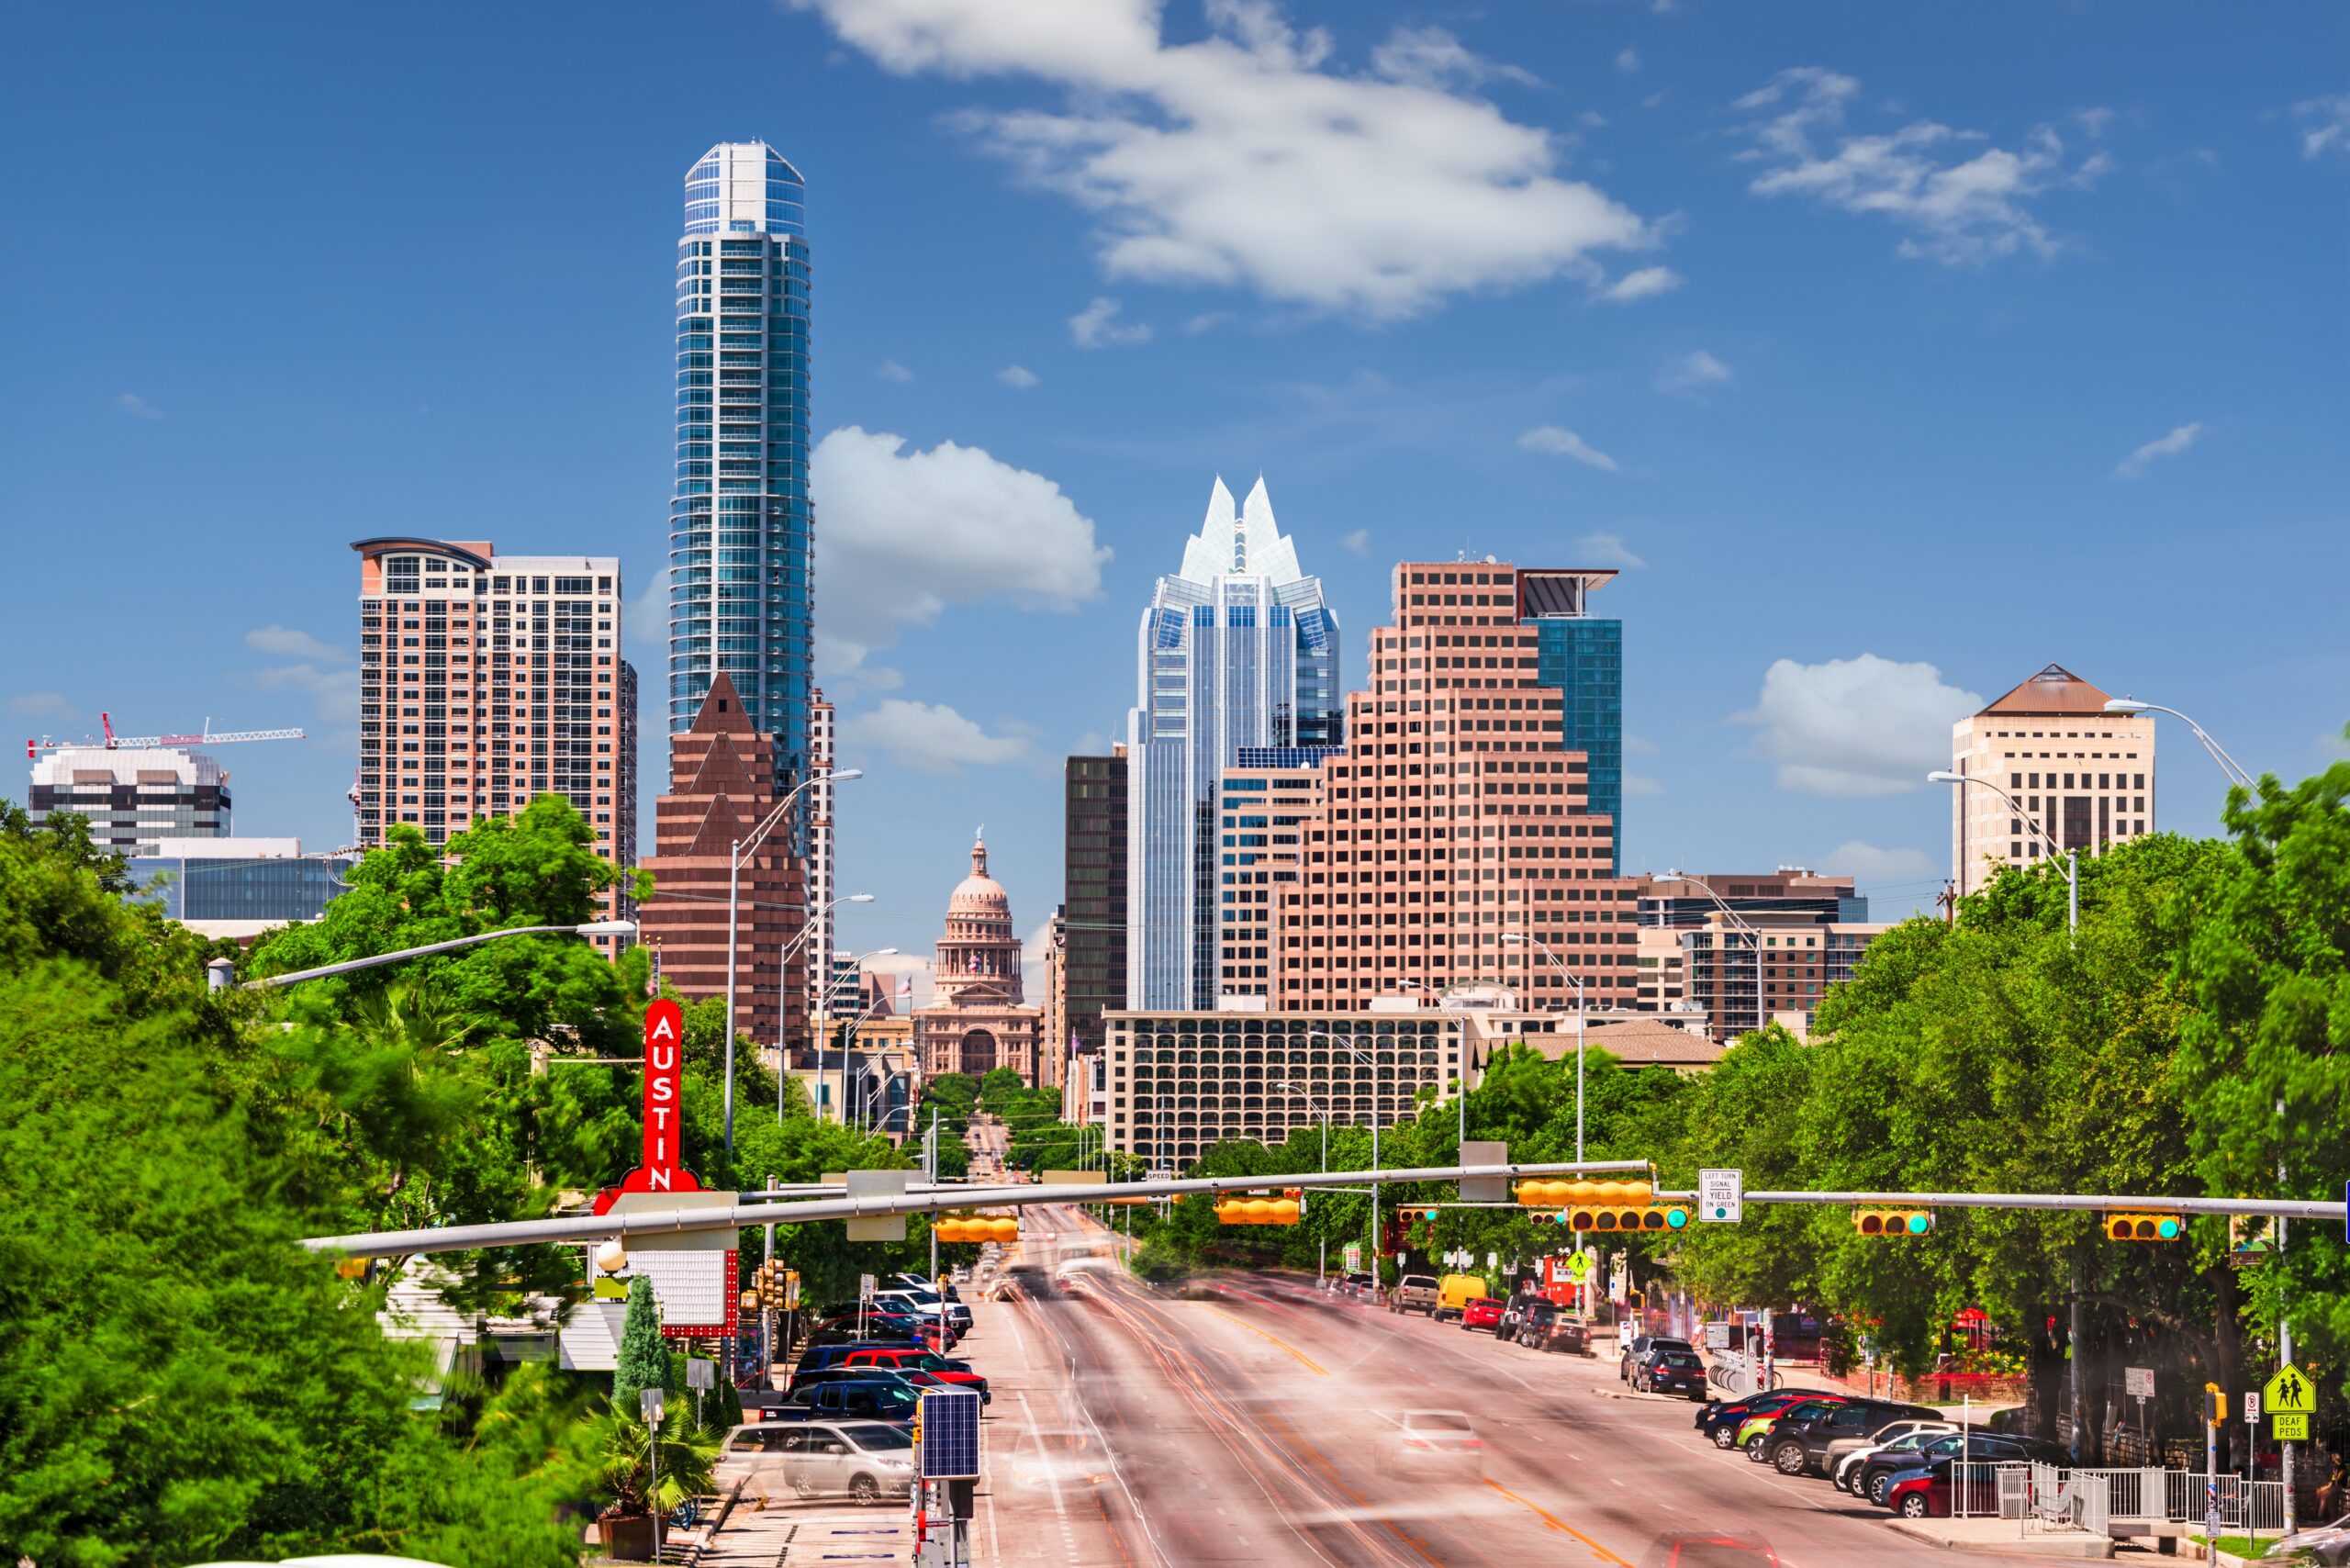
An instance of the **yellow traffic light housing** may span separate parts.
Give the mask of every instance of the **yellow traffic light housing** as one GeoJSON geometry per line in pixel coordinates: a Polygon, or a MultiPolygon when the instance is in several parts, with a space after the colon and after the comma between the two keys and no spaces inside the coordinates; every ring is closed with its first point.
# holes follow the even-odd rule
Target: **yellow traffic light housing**
{"type": "Polygon", "coordinates": [[[2228,1401],[2226,1394],[2215,1383],[2207,1383],[2204,1391],[2205,1414],[2208,1424],[2216,1427],[2223,1426],[2227,1418],[2228,1401]]]}
{"type": "Polygon", "coordinates": [[[2184,1238],[2186,1226],[2182,1216],[2169,1214],[2115,1213],[2105,1215],[2105,1232],[2109,1239],[2119,1241],[2176,1241],[2184,1238]]]}
{"type": "Polygon", "coordinates": [[[1927,1235],[1933,1228],[1933,1215],[1930,1210],[1862,1208],[1854,1211],[1852,1221],[1857,1233],[1870,1237],[1914,1237],[1927,1235]]]}
{"type": "Polygon", "coordinates": [[[1563,1181],[1528,1180],[1516,1184],[1516,1199],[1522,1207],[1559,1209],[1558,1221],[1577,1232],[1610,1233],[1679,1230],[1690,1224],[1691,1212],[1686,1203],[1656,1200],[1651,1183],[1641,1181],[1563,1181]]]}
{"type": "Polygon", "coordinates": [[[1019,1224],[1017,1218],[950,1214],[939,1215],[934,1222],[934,1234],[941,1243],[1011,1243],[1018,1238],[1019,1224]]]}
{"type": "Polygon", "coordinates": [[[1294,1225],[1299,1223],[1303,1211],[1298,1189],[1286,1189],[1280,1197],[1237,1197],[1219,1200],[1213,1209],[1220,1225],[1294,1225]]]}

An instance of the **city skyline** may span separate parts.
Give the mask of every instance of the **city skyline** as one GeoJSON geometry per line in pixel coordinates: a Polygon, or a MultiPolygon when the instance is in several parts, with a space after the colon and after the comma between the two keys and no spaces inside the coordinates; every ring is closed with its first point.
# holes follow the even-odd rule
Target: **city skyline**
{"type": "MultiPolygon", "coordinates": [[[[477,71],[397,41],[335,88],[292,80],[263,19],[153,20],[70,85],[107,109],[73,121],[104,156],[192,125],[196,155],[151,170],[147,196],[175,264],[134,274],[94,252],[91,286],[139,294],[138,321],[25,319],[6,409],[19,448],[0,498],[19,530],[71,527],[118,541],[111,638],[88,638],[89,606],[21,574],[6,591],[7,711],[28,733],[80,734],[106,708],[136,730],[304,723],[313,738],[233,758],[241,827],[340,844],[358,740],[347,540],[405,533],[619,556],[631,588],[630,657],[662,668],[659,503],[677,428],[653,390],[678,347],[648,283],[677,239],[677,174],[720,137],[761,138],[809,175],[828,256],[810,462],[821,508],[815,675],[841,705],[841,760],[869,774],[840,792],[840,888],[880,896],[843,917],[844,946],[927,950],[940,878],[979,818],[1033,934],[1059,886],[1059,757],[1104,751],[1128,702],[1131,619],[1212,475],[1268,476],[1343,625],[1376,626],[1393,564],[1459,554],[1618,570],[1608,608],[1637,628],[1625,657],[1625,869],[1802,863],[1856,875],[1884,917],[1929,902],[1947,868],[1949,724],[2051,662],[2198,715],[2252,768],[2293,776],[2325,759],[2350,662],[2323,610],[2344,523],[2340,295],[2319,279],[2344,239],[2343,155],[2322,134],[2324,12],[2252,20],[2219,47],[2046,17],[2021,73],[1939,17],[1903,26],[1593,13],[1404,50],[1404,15],[1291,14],[1338,28],[1330,62],[1259,61],[1269,89],[1409,90],[1451,130],[1535,137],[1534,162],[1481,189],[1595,197],[1578,216],[1499,209],[1492,229],[1529,239],[1515,260],[1478,225],[1404,224],[1412,248],[1284,269],[1285,235],[1215,231],[1179,194],[1119,189],[1089,207],[1078,171],[999,166],[1015,109],[1051,115],[1077,85],[1032,59],[957,62],[921,39],[837,30],[823,8],[746,11],[722,97],[667,79],[648,23],[593,17],[566,44],[567,71],[477,93],[477,71]],[[319,218],[267,201],[263,169],[326,154],[193,109],[187,75],[269,82],[284,113],[330,116],[384,173],[371,202],[386,241],[335,270],[372,308],[330,335],[327,283],[257,264],[319,218]],[[1921,180],[1967,167],[1976,134],[2020,171],[2006,194],[1948,221],[1900,206],[1869,216],[1846,158],[1867,136],[1955,127],[1919,158],[1921,180]],[[576,153],[530,205],[490,200],[469,183],[502,141],[554,123],[576,153]],[[569,228],[536,293],[480,289],[480,254],[539,244],[551,206],[569,228]],[[414,83],[461,104],[421,135],[414,83]],[[958,115],[990,132],[976,157],[940,122],[958,115]],[[2197,95],[2149,89],[2191,62],[2197,95]],[[755,85],[789,60],[793,94],[755,85]]],[[[114,216],[103,195],[63,178],[59,84],[13,93],[5,167],[19,204],[70,227],[114,216]]],[[[2215,828],[2220,776],[2175,736],[2161,763],[2162,829],[2215,828]]],[[[28,58],[98,59],[91,23],[57,15],[24,20],[28,58]]],[[[665,717],[645,682],[640,824],[666,777],[665,717]]],[[[522,59],[520,25],[492,21],[481,58],[522,59]]],[[[16,297],[41,297],[30,252],[7,261],[16,297]]],[[[1163,55],[1196,47],[1188,14],[1148,44],[1163,55]]],[[[297,42],[313,48],[356,23],[317,18],[297,42]]]]}

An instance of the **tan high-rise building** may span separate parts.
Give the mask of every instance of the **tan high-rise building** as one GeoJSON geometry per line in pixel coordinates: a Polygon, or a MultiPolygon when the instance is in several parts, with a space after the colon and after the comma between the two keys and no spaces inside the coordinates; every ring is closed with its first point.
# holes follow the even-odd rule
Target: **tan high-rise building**
{"type": "Polygon", "coordinates": [[[1262,1009],[1272,993],[1274,893],[1278,887],[1298,884],[1304,868],[1306,824],[1321,806],[1320,748],[1243,748],[1240,766],[1225,768],[1220,780],[1215,916],[1219,956],[1218,1009],[1262,1009]],[[1292,757],[1315,757],[1313,762],[1292,761],[1292,757]]]}
{"type": "MultiPolygon", "coordinates": [[[[361,562],[361,738],[355,814],[358,845],[377,846],[392,823],[414,824],[435,846],[485,817],[512,815],[543,793],[564,794],[596,829],[596,853],[625,869],[635,865],[635,691],[633,672],[620,655],[624,589],[616,557],[498,555],[492,543],[393,535],[354,542],[361,562]]],[[[608,916],[632,918],[632,900],[620,887],[605,898],[608,916]]],[[[617,939],[599,936],[598,945],[610,951],[617,939]]]]}
{"type": "Polygon", "coordinates": [[[1530,1011],[1572,1007],[1579,980],[1592,1007],[1630,1007],[1637,991],[1634,883],[1613,876],[1615,822],[1588,809],[1589,758],[1562,745],[1561,689],[1541,679],[1539,622],[1578,604],[1584,572],[1526,570],[1486,563],[1405,563],[1393,571],[1394,622],[1371,633],[1370,689],[1349,695],[1345,751],[1322,761],[1322,808],[1307,824],[1303,880],[1273,889],[1278,934],[1273,1007],[1280,1012],[1352,1012],[1386,999],[1481,982],[1506,985],[1530,1011]]]}
{"type": "MultiPolygon", "coordinates": [[[[2053,663],[1954,727],[1953,771],[1997,784],[2062,848],[2090,856],[2154,830],[2154,717],[2105,713],[2108,694],[2053,663]]],[[[2025,818],[1992,790],[1970,784],[1953,786],[1953,879],[1961,897],[1978,891],[2003,864],[2030,868],[2051,852],[2025,818]]]]}

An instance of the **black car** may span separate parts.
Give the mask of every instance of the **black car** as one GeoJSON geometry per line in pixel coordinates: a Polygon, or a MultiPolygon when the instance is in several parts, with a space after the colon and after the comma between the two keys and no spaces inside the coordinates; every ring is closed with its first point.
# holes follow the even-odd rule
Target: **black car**
{"type": "Polygon", "coordinates": [[[893,1370],[870,1367],[825,1366],[816,1367],[802,1366],[789,1380],[787,1395],[829,1383],[895,1383],[912,1387],[912,1381],[893,1370]]]}
{"type": "Polygon", "coordinates": [[[1626,1383],[1637,1384],[1637,1376],[1652,1364],[1655,1358],[1670,1351],[1694,1352],[1695,1347],[1687,1340],[1675,1338],[1642,1335],[1636,1337],[1624,1348],[1619,1356],[1619,1378],[1626,1383]]]}
{"type": "Polygon", "coordinates": [[[1668,1350],[1649,1360],[1644,1370],[1636,1375],[1633,1386],[1639,1391],[1658,1394],[1683,1394],[1702,1402],[1707,1398],[1707,1378],[1702,1361],[1695,1351],[1668,1350]]]}
{"type": "Polygon", "coordinates": [[[1539,1350],[1583,1354],[1591,1354],[1589,1327],[1563,1305],[1538,1298],[1528,1305],[1516,1334],[1516,1342],[1539,1350]]]}
{"type": "Polygon", "coordinates": [[[1785,1409],[1803,1399],[1821,1395],[1827,1391],[1781,1388],[1727,1401],[1710,1402],[1696,1413],[1695,1426],[1722,1447],[1729,1446],[1738,1427],[1750,1416],[1785,1409]]]}
{"type": "Polygon", "coordinates": [[[1897,1420],[1934,1419],[1938,1413],[1925,1407],[1858,1398],[1830,1406],[1805,1405],[1794,1407],[1770,1428],[1763,1440],[1764,1459],[1783,1474],[1825,1473],[1823,1460],[1829,1444],[1840,1439],[1865,1437],[1897,1420]]]}
{"type": "Polygon", "coordinates": [[[1945,1434],[1910,1452],[1876,1456],[1866,1462],[1853,1481],[1853,1492],[1882,1506],[1894,1476],[1927,1469],[1944,1460],[1957,1461],[1963,1453],[1969,1462],[1999,1463],[2034,1462],[2060,1464],[2069,1462],[2065,1450],[2054,1444],[1987,1433],[1945,1434]]]}
{"type": "Polygon", "coordinates": [[[769,1421],[802,1421],[815,1419],[862,1419],[910,1424],[916,1418],[920,1402],[918,1391],[894,1376],[887,1381],[873,1378],[831,1382],[795,1390],[767,1412],[769,1421]]]}

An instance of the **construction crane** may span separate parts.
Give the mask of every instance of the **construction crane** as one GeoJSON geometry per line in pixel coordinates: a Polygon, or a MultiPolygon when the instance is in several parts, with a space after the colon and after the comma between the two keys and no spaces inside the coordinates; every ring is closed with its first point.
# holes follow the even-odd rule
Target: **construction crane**
{"type": "Polygon", "coordinates": [[[103,742],[95,742],[86,737],[81,741],[60,741],[47,736],[28,740],[28,757],[37,760],[42,752],[96,745],[107,750],[186,745],[207,747],[220,744],[301,739],[307,736],[300,727],[236,732],[210,732],[208,716],[202,734],[118,736],[112,731],[109,713],[101,711],[103,742]]]}

